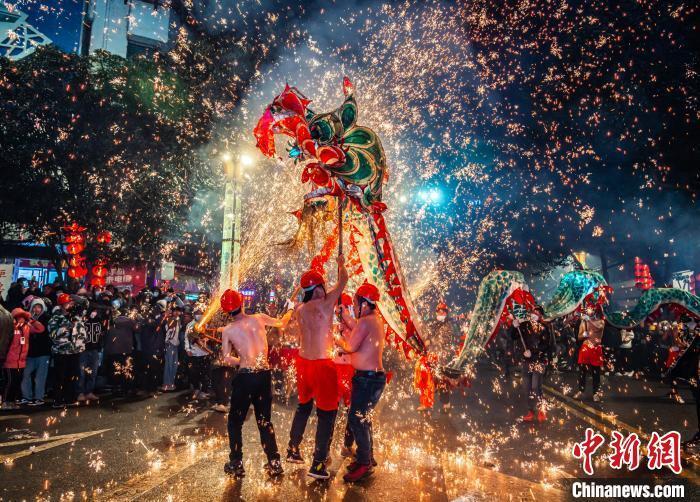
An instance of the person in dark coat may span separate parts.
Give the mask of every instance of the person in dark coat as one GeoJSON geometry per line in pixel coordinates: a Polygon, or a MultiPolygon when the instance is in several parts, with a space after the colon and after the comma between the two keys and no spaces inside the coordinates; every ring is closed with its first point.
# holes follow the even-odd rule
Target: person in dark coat
{"type": "Polygon", "coordinates": [[[135,320],[129,317],[125,313],[121,312],[114,318],[112,327],[107,331],[104,341],[104,355],[105,367],[110,378],[112,387],[118,395],[122,395],[133,388],[132,384],[134,380],[134,369],[132,355],[134,348],[134,340],[136,331],[138,326],[135,320]]]}
{"type": "Polygon", "coordinates": [[[12,311],[14,309],[22,306],[22,302],[26,295],[27,289],[26,284],[24,278],[20,278],[14,283],[10,287],[7,291],[7,294],[5,299],[4,306],[8,311],[12,311]]]}
{"type": "Polygon", "coordinates": [[[162,313],[158,307],[153,307],[150,312],[145,317],[143,322],[140,326],[141,344],[141,349],[144,366],[144,370],[143,389],[149,392],[156,391],[162,383],[164,353],[165,351],[165,339],[164,332],[158,329],[162,319],[162,313]]]}
{"type": "Polygon", "coordinates": [[[544,321],[544,313],[542,307],[536,306],[525,321],[521,321],[516,317],[513,321],[511,333],[512,338],[523,346],[523,377],[525,389],[528,395],[528,412],[522,419],[526,422],[531,422],[536,419],[540,422],[546,421],[546,415],[542,403],[542,385],[552,349],[549,327],[544,321]]]}

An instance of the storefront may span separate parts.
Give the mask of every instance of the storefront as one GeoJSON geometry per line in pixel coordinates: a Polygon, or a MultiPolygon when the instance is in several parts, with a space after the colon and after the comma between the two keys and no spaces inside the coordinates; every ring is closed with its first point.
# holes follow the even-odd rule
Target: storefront
{"type": "Polygon", "coordinates": [[[58,276],[54,266],[49,260],[30,258],[16,258],[13,263],[14,267],[13,269],[12,280],[15,281],[24,277],[27,281],[34,280],[38,281],[40,286],[53,283],[58,276]]]}
{"type": "Polygon", "coordinates": [[[128,289],[133,293],[137,293],[147,286],[147,265],[116,265],[110,267],[106,279],[106,284],[110,284],[121,290],[128,289]]]}

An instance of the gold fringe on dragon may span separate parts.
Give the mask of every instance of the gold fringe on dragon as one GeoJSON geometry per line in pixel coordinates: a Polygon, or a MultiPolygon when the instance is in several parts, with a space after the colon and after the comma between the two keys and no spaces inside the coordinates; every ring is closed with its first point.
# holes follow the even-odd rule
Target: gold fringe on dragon
{"type": "Polygon", "coordinates": [[[348,235],[349,249],[347,260],[352,277],[352,283],[356,286],[365,281],[375,285],[380,291],[379,308],[389,328],[388,338],[409,357],[426,353],[421,330],[383,214],[387,207],[382,201],[383,184],[388,178],[386,159],[380,139],[374,131],[357,123],[358,113],[353,86],[347,77],[343,80],[344,101],[340,107],[328,113],[316,113],[309,106],[311,102],[298,89],[287,85],[265,110],[254,130],[258,148],[266,157],[276,157],[275,135],[289,136],[288,156],[303,165],[301,181],[311,186],[304,198],[304,208],[296,214],[300,219],[300,232],[312,229],[319,220],[328,220],[318,214],[327,214],[339,203],[342,207],[342,231],[329,234],[319,254],[312,262],[311,267],[322,270],[339,236],[348,235]]]}
{"type": "MultiPolygon", "coordinates": [[[[358,112],[352,84],[346,77],[342,83],[345,99],[341,106],[331,112],[317,113],[310,108],[311,101],[297,89],[287,85],[265,110],[254,130],[258,149],[269,158],[276,157],[275,134],[290,137],[287,152],[289,157],[303,166],[301,181],[311,186],[304,198],[304,208],[296,213],[300,220],[300,234],[313,229],[319,221],[329,221],[337,204],[342,206],[342,229],[348,231],[350,248],[347,259],[355,287],[366,280],[380,290],[379,308],[388,325],[387,340],[403,351],[408,359],[417,359],[419,365],[428,360],[419,319],[415,312],[383,215],[387,207],[382,201],[383,184],[388,180],[386,160],[380,139],[374,131],[357,124],[358,112]]],[[[482,280],[462,345],[454,358],[440,373],[454,381],[474,374],[475,364],[501,325],[509,323],[515,317],[525,317],[537,305],[521,273],[515,271],[494,270],[482,280]]],[[[654,289],[644,293],[635,308],[628,312],[612,312],[609,305],[609,296],[612,290],[600,274],[589,270],[575,270],[564,275],[556,291],[544,306],[545,318],[550,320],[577,312],[593,304],[599,307],[610,324],[619,327],[632,327],[663,305],[673,304],[683,308],[691,317],[700,318],[700,298],[687,292],[671,288],[654,289]]],[[[327,235],[320,252],[312,261],[311,267],[322,270],[343,232],[335,231],[327,235]]],[[[439,368],[430,367],[431,374],[439,368]]]]}

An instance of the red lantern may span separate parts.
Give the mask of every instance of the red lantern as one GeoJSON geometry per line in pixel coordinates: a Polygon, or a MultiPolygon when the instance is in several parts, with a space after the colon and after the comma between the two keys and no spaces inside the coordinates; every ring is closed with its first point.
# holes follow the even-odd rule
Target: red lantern
{"type": "Polygon", "coordinates": [[[70,267],[67,272],[69,277],[76,279],[84,277],[87,273],[87,269],[84,267],[70,267]]]}
{"type": "Polygon", "coordinates": [[[67,234],[65,240],[66,244],[77,243],[83,243],[85,242],[85,238],[83,234],[67,234]]]}
{"type": "Polygon", "coordinates": [[[73,255],[77,255],[81,253],[85,248],[85,247],[83,243],[70,243],[66,248],[68,254],[73,255]]]}
{"type": "Polygon", "coordinates": [[[85,260],[83,256],[79,255],[74,255],[76,256],[71,256],[68,262],[69,266],[74,268],[78,268],[79,267],[84,266],[84,262],[85,260]]]}
{"type": "Polygon", "coordinates": [[[110,244],[111,242],[112,236],[110,232],[108,231],[102,231],[98,233],[96,238],[98,243],[103,244],[110,244]]]}
{"type": "Polygon", "coordinates": [[[99,277],[93,276],[91,279],[91,285],[93,286],[100,287],[104,287],[106,284],[106,279],[103,277],[99,277]]]}
{"type": "Polygon", "coordinates": [[[103,278],[107,276],[107,271],[106,267],[99,265],[95,265],[97,266],[92,267],[92,275],[95,277],[103,278]]]}
{"type": "Polygon", "coordinates": [[[83,232],[86,230],[86,227],[83,227],[74,222],[71,225],[63,226],[62,229],[64,232],[72,234],[83,232]]]}

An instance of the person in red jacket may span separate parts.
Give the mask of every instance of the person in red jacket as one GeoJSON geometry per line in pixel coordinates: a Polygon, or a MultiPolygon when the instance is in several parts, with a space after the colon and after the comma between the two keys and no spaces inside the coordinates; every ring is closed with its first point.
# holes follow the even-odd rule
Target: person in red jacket
{"type": "Polygon", "coordinates": [[[41,323],[32,319],[30,313],[18,307],[12,310],[12,315],[14,322],[14,328],[9,350],[5,361],[3,367],[6,385],[3,393],[3,408],[15,408],[21,397],[21,383],[24,369],[26,365],[30,334],[43,332],[44,327],[41,323]]]}

